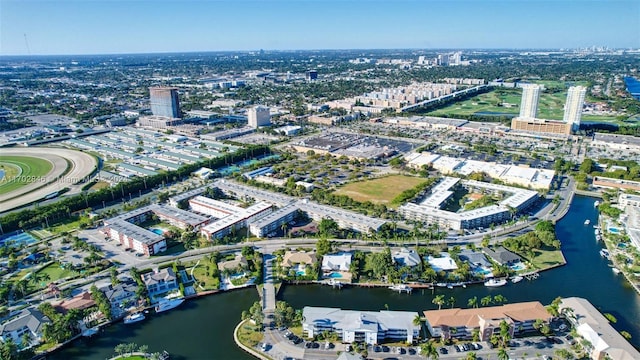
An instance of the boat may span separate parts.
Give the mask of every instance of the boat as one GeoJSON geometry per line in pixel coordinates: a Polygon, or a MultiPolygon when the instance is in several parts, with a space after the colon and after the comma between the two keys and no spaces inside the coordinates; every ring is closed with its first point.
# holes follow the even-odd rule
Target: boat
{"type": "Polygon", "coordinates": [[[160,356],[159,359],[162,360],[168,360],[170,359],[170,355],[165,349],[160,356]]]}
{"type": "Polygon", "coordinates": [[[584,225],[589,225],[590,224],[590,220],[588,219],[587,218],[584,222],[584,225]]]}
{"type": "Polygon", "coordinates": [[[98,327],[94,327],[96,328],[91,328],[87,329],[82,332],[82,336],[86,337],[90,337],[98,333],[99,329],[98,327]]]}
{"type": "Polygon", "coordinates": [[[489,287],[498,287],[503,286],[507,284],[507,280],[503,279],[497,279],[493,278],[486,281],[485,280],[484,286],[489,287]]]}
{"type": "Polygon", "coordinates": [[[597,199],[594,203],[594,207],[600,206],[599,205],[600,203],[597,199]]]}
{"type": "Polygon", "coordinates": [[[619,274],[621,272],[618,268],[612,267],[612,271],[616,274],[619,274]]]}
{"type": "Polygon", "coordinates": [[[159,313],[165,311],[170,310],[178,306],[184,302],[184,298],[174,298],[176,299],[164,300],[157,304],[155,308],[156,313],[159,313]]]}
{"type": "Polygon", "coordinates": [[[610,254],[608,250],[606,249],[601,249],[600,251],[600,255],[605,258],[608,259],[610,258],[610,254]]]}
{"type": "Polygon", "coordinates": [[[599,235],[600,233],[599,229],[597,227],[594,231],[595,236],[596,235],[599,235]]]}
{"type": "Polygon", "coordinates": [[[400,293],[404,292],[409,293],[412,291],[412,288],[409,286],[405,284],[399,284],[388,287],[391,290],[396,291],[400,293]]]}
{"type": "Polygon", "coordinates": [[[517,283],[523,280],[525,278],[521,276],[515,276],[511,278],[512,283],[517,283]]]}
{"type": "Polygon", "coordinates": [[[141,321],[145,319],[145,315],[141,313],[138,312],[138,313],[131,314],[125,317],[124,320],[124,324],[129,324],[141,321]]]}

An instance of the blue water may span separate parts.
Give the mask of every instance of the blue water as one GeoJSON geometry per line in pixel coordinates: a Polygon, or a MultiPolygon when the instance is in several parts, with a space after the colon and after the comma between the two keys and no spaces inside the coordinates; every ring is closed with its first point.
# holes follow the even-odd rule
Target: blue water
{"type": "Polygon", "coordinates": [[[296,275],[299,276],[304,276],[306,274],[305,271],[296,271],[296,275]]]}
{"type": "Polygon", "coordinates": [[[511,269],[515,271],[525,270],[525,266],[521,263],[519,263],[511,266],[510,267],[511,269]]]}
{"type": "Polygon", "coordinates": [[[640,82],[638,79],[631,77],[626,77],[625,76],[624,81],[627,87],[627,91],[631,94],[634,99],[640,100],[640,82]]]}
{"type": "Polygon", "coordinates": [[[619,229],[618,229],[614,227],[609,227],[608,231],[611,233],[616,234],[620,233],[619,232],[619,229]]]}
{"type": "Polygon", "coordinates": [[[6,246],[18,245],[22,244],[27,245],[34,243],[37,241],[34,237],[29,234],[25,232],[19,231],[21,232],[16,232],[12,234],[4,236],[0,238],[0,246],[6,246]]]}
{"type": "Polygon", "coordinates": [[[159,235],[163,235],[164,234],[164,230],[158,228],[155,228],[151,229],[152,232],[159,235]]]}
{"type": "Polygon", "coordinates": [[[4,170],[0,170],[0,180],[4,179],[5,175],[5,171],[4,170]]]}
{"type": "Polygon", "coordinates": [[[332,272],[329,276],[331,278],[342,278],[342,275],[340,273],[336,272],[332,272]]]}

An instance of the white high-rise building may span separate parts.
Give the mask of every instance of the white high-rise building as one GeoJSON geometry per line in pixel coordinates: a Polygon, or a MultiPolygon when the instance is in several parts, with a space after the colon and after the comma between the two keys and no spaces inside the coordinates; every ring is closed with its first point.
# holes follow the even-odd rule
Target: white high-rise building
{"type": "Polygon", "coordinates": [[[581,120],[581,116],[585,97],[586,93],[586,88],[582,86],[571,86],[568,91],[567,98],[564,109],[564,115],[563,120],[564,122],[572,124],[572,128],[575,132],[579,128],[581,120]]]}
{"type": "Polygon", "coordinates": [[[261,105],[257,105],[247,110],[248,120],[248,125],[253,128],[257,128],[261,126],[266,126],[270,125],[270,112],[269,108],[261,105]]]}
{"type": "Polygon", "coordinates": [[[540,86],[535,84],[524,84],[521,86],[523,90],[522,97],[520,107],[520,111],[519,118],[524,119],[535,119],[537,114],[537,109],[540,91],[540,86]]]}

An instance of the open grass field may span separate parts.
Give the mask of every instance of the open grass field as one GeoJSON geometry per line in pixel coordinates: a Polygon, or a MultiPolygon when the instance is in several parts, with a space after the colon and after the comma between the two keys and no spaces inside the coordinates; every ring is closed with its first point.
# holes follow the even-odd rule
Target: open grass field
{"type": "MultiPolygon", "coordinates": [[[[450,117],[474,115],[518,115],[522,91],[519,89],[497,89],[490,92],[481,94],[471,98],[428,113],[428,115],[435,116],[441,116],[446,115],[450,117]]],[[[551,120],[563,120],[564,106],[566,100],[567,92],[563,82],[555,81],[536,81],[536,83],[544,84],[546,88],[561,89],[563,90],[553,93],[541,93],[538,106],[538,117],[551,120]]],[[[587,121],[604,121],[617,122],[616,116],[587,115],[583,115],[582,120],[587,121]]]]}
{"type": "Polygon", "coordinates": [[[38,271],[38,273],[45,274],[49,274],[49,280],[46,282],[52,282],[66,277],[78,275],[78,272],[70,269],[65,268],[65,269],[61,268],[58,263],[53,263],[38,271]]]}
{"type": "Polygon", "coordinates": [[[0,194],[4,194],[17,189],[28,184],[41,181],[53,169],[53,164],[46,160],[34,157],[24,156],[12,156],[0,156],[0,169],[6,172],[4,177],[0,181],[0,194]]]}
{"type": "Polygon", "coordinates": [[[211,277],[211,270],[218,265],[213,264],[207,260],[203,259],[199,262],[197,267],[193,270],[193,266],[197,263],[195,262],[184,264],[186,270],[188,274],[192,274],[196,282],[193,287],[199,292],[211,290],[218,290],[220,282],[218,278],[211,277]]]}
{"type": "Polygon", "coordinates": [[[357,201],[363,202],[368,201],[375,203],[390,204],[393,199],[405,190],[413,188],[427,180],[421,178],[402,175],[393,175],[386,177],[347,184],[334,192],[335,194],[348,196],[357,201]]]}
{"type": "Polygon", "coordinates": [[[563,255],[561,250],[536,250],[534,253],[534,258],[528,259],[531,263],[536,269],[545,269],[563,264],[566,262],[563,255]]]}

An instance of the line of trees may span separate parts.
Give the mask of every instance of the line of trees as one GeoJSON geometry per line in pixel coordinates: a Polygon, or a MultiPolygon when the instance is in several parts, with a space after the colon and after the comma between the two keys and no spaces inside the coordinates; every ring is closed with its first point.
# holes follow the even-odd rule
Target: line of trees
{"type": "Polygon", "coordinates": [[[99,206],[105,202],[110,202],[125,198],[128,194],[149,190],[159,185],[184,179],[197,169],[204,166],[216,169],[239,160],[265,155],[270,152],[270,147],[262,145],[250,145],[243,149],[240,149],[233,153],[227,154],[217,158],[206,159],[197,163],[184,165],[177,170],[164,172],[156,175],[138,178],[90,193],[84,193],[65,198],[52,204],[32,209],[27,209],[17,212],[10,213],[0,218],[0,223],[5,233],[19,229],[29,228],[69,217],[71,213],[88,208],[99,206]]]}

